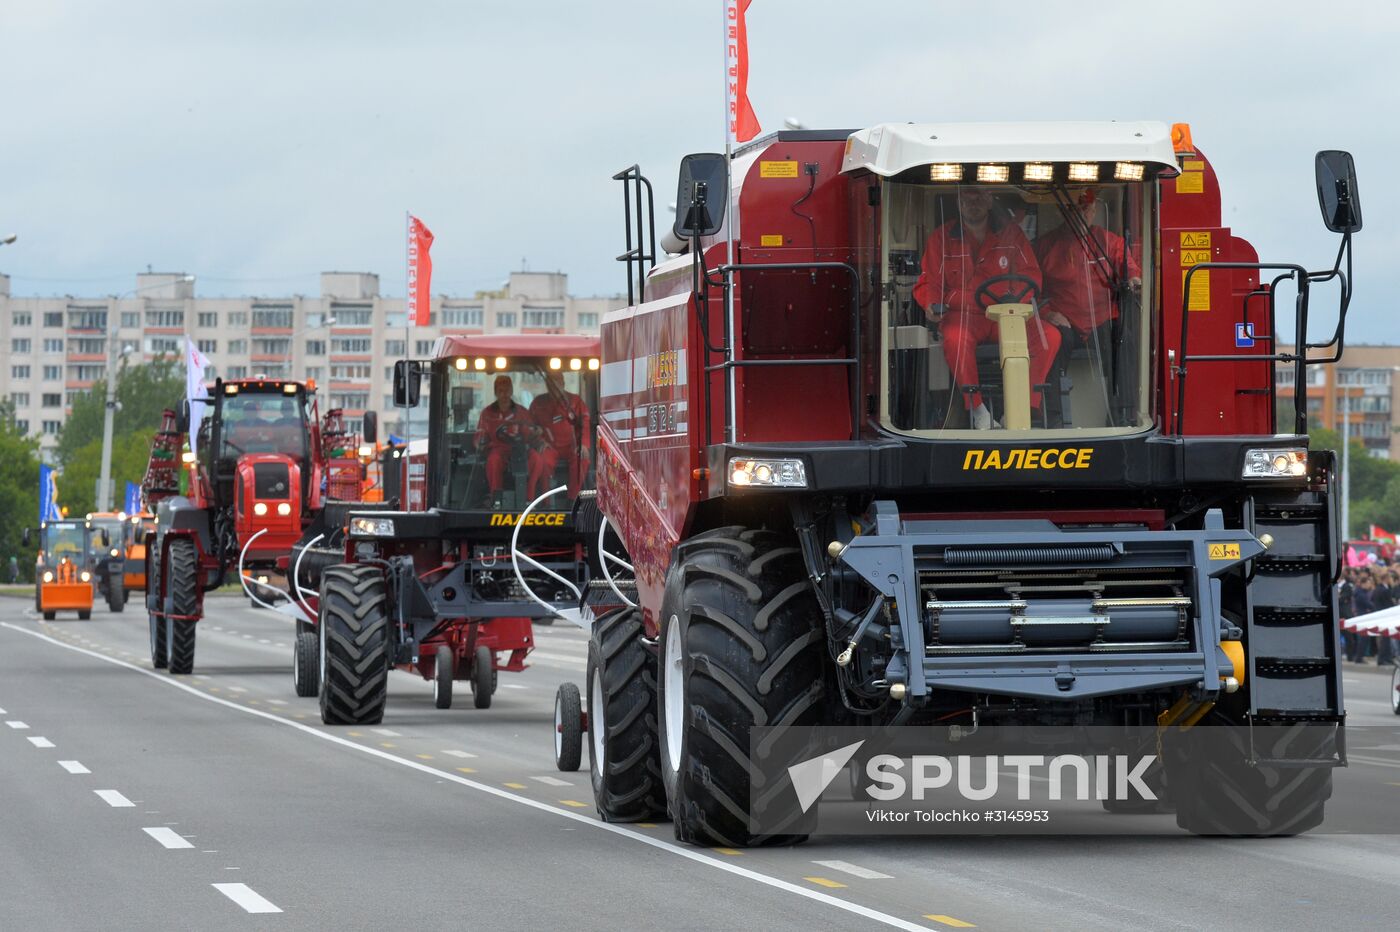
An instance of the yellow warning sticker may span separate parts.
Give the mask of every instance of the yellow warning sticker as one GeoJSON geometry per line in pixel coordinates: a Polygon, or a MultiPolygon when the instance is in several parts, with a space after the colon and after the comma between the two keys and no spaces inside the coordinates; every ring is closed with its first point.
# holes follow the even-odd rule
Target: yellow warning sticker
{"type": "Polygon", "coordinates": [[[1240,559],[1240,546],[1235,543],[1215,543],[1208,545],[1208,553],[1209,559],[1213,561],[1224,560],[1236,560],[1240,559]]]}
{"type": "Polygon", "coordinates": [[[780,234],[762,234],[760,240],[763,247],[775,247],[782,246],[784,242],[784,237],[780,234]]]}
{"type": "Polygon", "coordinates": [[[1177,175],[1175,190],[1176,194],[1199,194],[1204,192],[1204,173],[1188,171],[1177,175]]]}
{"type": "Polygon", "coordinates": [[[798,162],[794,161],[760,161],[760,177],[765,178],[795,178],[799,177],[798,162]]]}
{"type": "MultiPolygon", "coordinates": [[[[1211,270],[1207,269],[1193,273],[1190,278],[1190,291],[1188,305],[1188,311],[1210,311],[1210,280],[1211,270]]],[[[1186,287],[1187,270],[1182,270],[1183,288],[1186,287]]]]}
{"type": "Polygon", "coordinates": [[[1183,171],[1190,172],[1195,172],[1204,171],[1205,164],[1203,160],[1195,159],[1187,159],[1182,161],[1181,166],[1183,171]]]}
{"type": "Polygon", "coordinates": [[[1211,250],[1207,249],[1196,250],[1190,249],[1183,249],[1181,252],[1181,266],[1187,267],[1203,263],[1210,262],[1212,257],[1211,250]]]}
{"type": "Polygon", "coordinates": [[[1197,231],[1193,232],[1184,232],[1180,233],[1180,245],[1183,250],[1188,249],[1207,249],[1211,247],[1211,233],[1208,231],[1197,231]]]}

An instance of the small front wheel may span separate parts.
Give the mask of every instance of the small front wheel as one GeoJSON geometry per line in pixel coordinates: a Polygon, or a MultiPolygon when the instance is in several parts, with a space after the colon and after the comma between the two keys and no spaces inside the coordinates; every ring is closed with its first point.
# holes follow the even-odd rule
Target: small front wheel
{"type": "Polygon", "coordinates": [[[454,653],[450,646],[444,644],[438,646],[435,654],[434,699],[435,707],[439,709],[447,709],[451,707],[453,695],[454,661],[454,653]]]}
{"type": "Polygon", "coordinates": [[[556,766],[559,771],[574,772],[578,770],[581,762],[583,731],[580,689],[574,683],[565,682],[558,687],[555,700],[554,715],[555,736],[554,741],[556,766]]]}
{"type": "Polygon", "coordinates": [[[316,697],[319,693],[319,638],[314,631],[302,631],[297,634],[294,649],[294,666],[293,673],[295,693],[300,697],[316,697]]]}
{"type": "Polygon", "coordinates": [[[474,706],[479,709],[485,709],[490,707],[496,686],[496,675],[493,655],[490,649],[483,644],[476,648],[472,677],[474,706]]]}

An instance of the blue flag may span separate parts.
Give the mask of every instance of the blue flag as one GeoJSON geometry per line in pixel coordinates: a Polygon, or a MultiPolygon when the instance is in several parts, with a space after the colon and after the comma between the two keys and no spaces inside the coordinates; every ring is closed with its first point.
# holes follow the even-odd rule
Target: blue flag
{"type": "Polygon", "coordinates": [[[62,519],[57,502],[56,477],[53,469],[45,464],[40,466],[40,513],[39,518],[41,523],[48,521],[62,519]]]}
{"type": "Polygon", "coordinates": [[[134,515],[139,513],[141,509],[141,488],[135,483],[128,481],[126,484],[126,489],[124,510],[127,515],[134,515]]]}

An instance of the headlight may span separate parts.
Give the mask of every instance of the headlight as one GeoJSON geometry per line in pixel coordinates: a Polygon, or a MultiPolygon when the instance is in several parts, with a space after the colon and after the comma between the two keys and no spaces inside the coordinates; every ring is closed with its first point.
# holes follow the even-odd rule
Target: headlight
{"type": "Polygon", "coordinates": [[[282,502],[277,505],[277,512],[279,516],[288,516],[291,512],[291,507],[289,503],[286,502],[282,502]]]}
{"type": "Polygon", "coordinates": [[[110,549],[110,557],[116,557],[119,555],[119,551],[115,548],[110,549]]]}
{"type": "Polygon", "coordinates": [[[1251,449],[1246,451],[1242,473],[1242,478],[1301,478],[1307,474],[1307,450],[1300,448],[1284,448],[1282,449],[1251,449]]]}
{"type": "Polygon", "coordinates": [[[728,471],[728,482],[731,487],[761,486],[766,487],[807,488],[804,463],[797,459],[730,459],[728,471]]]}
{"type": "Polygon", "coordinates": [[[253,505],[253,511],[255,515],[260,516],[266,515],[268,510],[266,503],[258,502],[253,505]]]}
{"type": "Polygon", "coordinates": [[[92,575],[87,571],[82,571],[80,574],[80,580],[85,583],[90,581],[92,575]]]}
{"type": "Polygon", "coordinates": [[[45,583],[49,583],[53,582],[54,578],[53,572],[49,571],[45,571],[42,578],[45,583]]]}
{"type": "Polygon", "coordinates": [[[374,537],[392,537],[395,533],[395,528],[393,520],[388,518],[360,517],[355,517],[350,520],[349,532],[351,536],[374,537]]]}

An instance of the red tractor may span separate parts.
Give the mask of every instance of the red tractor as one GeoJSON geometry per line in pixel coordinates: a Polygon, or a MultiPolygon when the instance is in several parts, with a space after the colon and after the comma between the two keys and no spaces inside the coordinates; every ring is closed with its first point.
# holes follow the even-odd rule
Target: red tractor
{"type": "MultiPolygon", "coordinates": [[[[1334,594],[1339,562],[1334,453],[1308,449],[1306,367],[1338,359],[1343,331],[1308,337],[1309,291],[1328,282],[1350,301],[1350,236],[1362,226],[1356,176],[1347,152],[1319,152],[1315,170],[1325,224],[1343,237],[1335,266],[1315,273],[1293,263],[1266,263],[1222,221],[1219,180],[1183,124],[886,124],[859,131],[779,131],[725,155],[691,155],[682,162],[671,258],[632,278],[646,230],[628,214],[629,307],[604,319],[597,501],[635,566],[638,609],[615,610],[592,625],[586,706],[596,804],[605,820],[673,819],[680,840],[736,846],[795,836],[763,822],[751,798],[758,726],[953,724],[960,726],[1051,724],[1161,729],[1166,780],[1180,826],[1201,834],[1293,834],[1319,825],[1334,767],[1345,763],[1334,594]],[[1183,735],[1237,725],[1242,744],[1204,768],[1183,735]],[[1275,368],[1292,373],[1295,419],[1275,424],[1275,368]],[[1283,353],[1274,343],[1281,300],[1307,352],[1283,353]]],[[[617,176],[640,205],[644,180],[635,167],[617,176]]]]}
{"type": "MultiPolygon", "coordinates": [[[[257,377],[215,382],[210,386],[194,452],[180,452],[191,420],[188,401],[178,413],[167,410],[162,428],[155,437],[143,491],[156,512],[155,530],[147,536],[147,604],[153,665],[183,675],[192,672],[197,622],[202,617],[203,592],[220,586],[233,570],[247,588],[250,573],[285,571],[290,548],[338,489],[332,484],[350,459],[357,463],[355,437],[344,430],[340,410],[329,411],[323,424],[318,418],[314,383],[257,377]]],[[[371,443],[376,430],[374,412],[365,413],[364,432],[371,443]]],[[[344,493],[359,496],[358,481],[344,484],[344,493]]]]}
{"type": "MultiPolygon", "coordinates": [[[[300,627],[295,660],[298,695],[318,695],[325,724],[369,724],[382,720],[390,669],[412,672],[433,681],[436,707],[451,706],[455,682],[469,682],[476,708],[490,707],[499,671],[521,672],[534,645],[532,623],[576,610],[589,575],[586,533],[597,529],[576,513],[580,490],[591,485],[599,375],[597,337],[573,335],[446,336],[438,341],[431,364],[427,444],[390,451],[384,460],[386,502],[331,508],[292,553],[293,583],[317,619],[300,627]],[[422,505],[407,500],[423,493],[422,505]]],[[[422,370],[418,361],[398,363],[395,390],[399,404],[416,406],[422,370]]]]}

